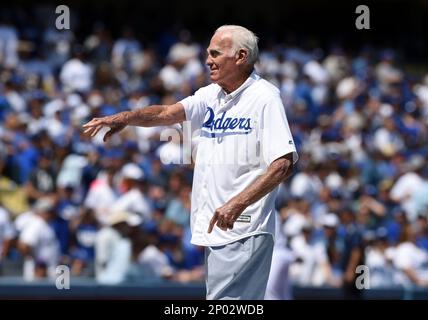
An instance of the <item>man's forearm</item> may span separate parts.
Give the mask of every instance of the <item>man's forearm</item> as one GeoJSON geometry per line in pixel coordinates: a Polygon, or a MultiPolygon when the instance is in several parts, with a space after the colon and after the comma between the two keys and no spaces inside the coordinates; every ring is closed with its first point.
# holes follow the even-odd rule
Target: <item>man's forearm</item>
{"type": "Polygon", "coordinates": [[[125,125],[148,127],[159,126],[166,126],[181,122],[185,120],[186,118],[183,106],[179,103],[172,105],[153,105],[143,108],[131,111],[125,111],[113,116],[113,121],[118,124],[125,125]]]}
{"type": "Polygon", "coordinates": [[[259,200],[264,196],[270,192],[282,182],[290,176],[292,172],[293,163],[292,160],[292,154],[287,154],[289,155],[283,157],[276,160],[270,165],[265,173],[256,179],[256,181],[236,196],[229,201],[234,202],[241,207],[245,209],[245,208],[259,200]]]}
{"type": "Polygon", "coordinates": [[[167,106],[159,105],[153,105],[148,107],[134,110],[132,111],[128,111],[122,112],[116,115],[117,117],[117,121],[125,125],[138,126],[148,127],[162,125],[165,120],[163,114],[167,106]]]}

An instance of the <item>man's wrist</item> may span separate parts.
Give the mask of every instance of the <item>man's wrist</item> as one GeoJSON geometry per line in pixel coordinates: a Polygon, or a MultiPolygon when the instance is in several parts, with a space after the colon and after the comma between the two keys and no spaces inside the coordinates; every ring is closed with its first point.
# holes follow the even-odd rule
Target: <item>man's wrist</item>
{"type": "Polygon", "coordinates": [[[244,199],[240,197],[237,197],[232,199],[232,205],[237,208],[241,209],[241,211],[245,210],[250,204],[244,199]]]}
{"type": "Polygon", "coordinates": [[[113,121],[115,125],[122,125],[124,126],[133,125],[135,121],[135,113],[132,111],[124,111],[120,113],[117,116],[113,121]]]}

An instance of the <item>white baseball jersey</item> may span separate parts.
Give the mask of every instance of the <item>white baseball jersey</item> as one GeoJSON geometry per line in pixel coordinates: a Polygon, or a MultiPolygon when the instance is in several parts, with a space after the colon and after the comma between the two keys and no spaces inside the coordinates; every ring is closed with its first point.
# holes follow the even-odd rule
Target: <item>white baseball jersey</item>
{"type": "Polygon", "coordinates": [[[253,183],[267,168],[273,161],[286,154],[293,153],[293,162],[296,162],[298,157],[278,89],[274,86],[254,73],[234,92],[226,94],[218,84],[212,84],[202,88],[180,102],[184,107],[187,121],[191,121],[191,126],[194,136],[198,136],[199,141],[196,155],[192,194],[191,227],[193,244],[205,246],[221,246],[252,235],[263,233],[275,234],[275,209],[274,204],[278,187],[258,201],[247,207],[236,221],[232,230],[224,231],[216,226],[210,234],[207,232],[210,220],[216,210],[253,183]]]}

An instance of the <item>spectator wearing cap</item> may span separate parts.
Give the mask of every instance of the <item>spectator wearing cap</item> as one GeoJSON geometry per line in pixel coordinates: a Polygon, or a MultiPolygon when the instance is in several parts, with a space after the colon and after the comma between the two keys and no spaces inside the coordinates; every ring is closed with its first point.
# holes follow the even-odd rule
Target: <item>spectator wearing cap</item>
{"type": "Polygon", "coordinates": [[[152,220],[152,213],[149,204],[145,195],[143,192],[143,186],[144,172],[139,166],[134,163],[127,163],[121,169],[120,173],[122,180],[122,193],[116,201],[112,205],[112,210],[117,211],[126,211],[138,214],[146,221],[152,220]]]}
{"type": "Polygon", "coordinates": [[[109,217],[107,221],[108,225],[101,229],[96,236],[95,243],[95,274],[97,282],[104,284],[117,284],[126,280],[131,265],[132,255],[132,244],[130,239],[131,231],[131,226],[138,224],[141,220],[137,215],[124,211],[114,211],[109,217]]]}
{"type": "Polygon", "coordinates": [[[329,212],[320,217],[320,225],[323,230],[323,237],[317,240],[315,247],[319,256],[319,267],[315,276],[315,283],[318,285],[325,285],[339,287],[342,283],[343,272],[340,267],[340,261],[342,254],[343,242],[341,238],[338,234],[338,230],[340,226],[340,221],[338,217],[335,213],[329,212]]]}
{"type": "Polygon", "coordinates": [[[59,262],[60,248],[55,232],[49,223],[54,218],[54,203],[52,199],[44,197],[39,199],[33,207],[34,216],[32,216],[29,223],[24,224],[18,239],[18,248],[25,259],[24,266],[24,279],[31,280],[35,278],[55,277],[55,269],[59,262]]]}

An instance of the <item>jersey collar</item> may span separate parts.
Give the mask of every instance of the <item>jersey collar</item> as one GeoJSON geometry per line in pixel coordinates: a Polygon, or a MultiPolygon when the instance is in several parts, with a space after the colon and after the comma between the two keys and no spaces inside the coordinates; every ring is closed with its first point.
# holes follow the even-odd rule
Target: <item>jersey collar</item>
{"type": "Polygon", "coordinates": [[[228,94],[222,89],[221,91],[221,95],[223,96],[225,102],[227,103],[231,101],[238,95],[260,78],[258,74],[257,74],[255,70],[254,69],[252,73],[251,74],[242,85],[232,92],[228,94]]]}

